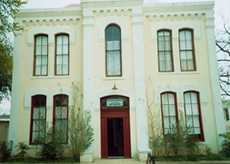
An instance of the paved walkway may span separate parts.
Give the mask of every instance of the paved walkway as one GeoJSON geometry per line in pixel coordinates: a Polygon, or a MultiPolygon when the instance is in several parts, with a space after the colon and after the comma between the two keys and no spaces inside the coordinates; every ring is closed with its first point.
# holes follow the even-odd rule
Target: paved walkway
{"type": "MultiPolygon", "coordinates": [[[[91,164],[145,164],[145,162],[142,162],[131,159],[100,159],[95,161],[91,164]]],[[[193,162],[156,162],[156,164],[230,164],[230,161],[195,161],[193,162]]]]}

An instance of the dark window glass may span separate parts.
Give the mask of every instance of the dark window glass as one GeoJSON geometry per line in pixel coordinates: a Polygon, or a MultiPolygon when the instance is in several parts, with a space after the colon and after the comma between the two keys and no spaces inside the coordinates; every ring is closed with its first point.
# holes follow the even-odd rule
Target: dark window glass
{"type": "Polygon", "coordinates": [[[35,38],[35,46],[34,63],[34,75],[37,76],[44,76],[48,75],[48,36],[43,34],[39,35],[36,35],[35,38]]]}
{"type": "Polygon", "coordinates": [[[172,42],[171,31],[167,30],[161,30],[157,32],[158,48],[158,59],[159,71],[162,72],[172,72],[173,70],[173,66],[172,49],[172,42]]]}
{"type": "Polygon", "coordinates": [[[55,74],[58,75],[68,75],[69,73],[69,36],[66,34],[60,34],[56,35],[56,48],[55,53],[56,51],[55,60],[55,74]]]}
{"type": "Polygon", "coordinates": [[[121,47],[121,31],[119,26],[115,25],[109,25],[105,30],[106,48],[106,76],[122,76],[122,72],[121,47]]]}
{"type": "Polygon", "coordinates": [[[229,121],[229,113],[228,108],[224,108],[224,113],[226,122],[227,121],[229,121]]]}
{"type": "Polygon", "coordinates": [[[58,95],[54,96],[54,131],[60,142],[61,143],[68,143],[68,96],[66,95],[58,95]]]}
{"type": "Polygon", "coordinates": [[[30,143],[33,144],[40,144],[44,143],[46,134],[46,96],[40,95],[36,95],[32,97],[32,103],[31,126],[31,136],[30,143]]]}

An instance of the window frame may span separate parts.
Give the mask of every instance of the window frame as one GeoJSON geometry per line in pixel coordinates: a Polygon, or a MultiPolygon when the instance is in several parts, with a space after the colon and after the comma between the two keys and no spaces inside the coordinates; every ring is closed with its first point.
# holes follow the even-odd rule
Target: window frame
{"type": "MultiPolygon", "coordinates": [[[[105,76],[108,77],[121,77],[123,76],[122,63],[122,48],[121,29],[119,25],[115,23],[110,23],[112,24],[107,25],[104,31],[105,31],[105,76]],[[120,33],[119,38],[120,36],[119,44],[120,48],[119,52],[120,50],[120,74],[118,75],[109,75],[108,72],[107,64],[108,66],[107,59],[107,53],[109,50],[108,51],[107,48],[107,30],[110,26],[111,27],[113,26],[118,28],[120,33]]],[[[112,50],[110,50],[110,51],[114,51],[112,50]]]]}
{"type": "Polygon", "coordinates": [[[64,142],[59,142],[62,144],[68,144],[69,138],[69,133],[68,135],[69,131],[69,128],[68,130],[69,126],[69,121],[68,123],[69,119],[69,96],[65,94],[57,94],[53,96],[53,131],[55,134],[55,124],[57,119],[56,118],[56,104],[55,100],[56,100],[55,98],[60,96],[62,100],[65,98],[67,98],[67,107],[66,105],[67,109],[66,107],[67,111],[67,117],[64,119],[59,119],[57,120],[62,120],[63,122],[63,120],[67,122],[67,128],[66,137],[66,141],[64,142]]]}
{"type": "Polygon", "coordinates": [[[204,134],[203,126],[202,117],[201,109],[200,100],[200,93],[198,91],[192,90],[187,90],[189,91],[185,91],[183,94],[184,107],[185,123],[186,128],[187,126],[187,120],[186,109],[185,98],[185,94],[188,93],[195,93],[197,98],[197,106],[199,114],[199,120],[200,130],[200,134],[196,135],[198,134],[191,134],[192,137],[193,135],[194,140],[197,140],[203,142],[205,141],[204,134]]]}
{"type": "Polygon", "coordinates": [[[181,72],[190,72],[197,71],[196,61],[195,52],[195,46],[194,33],[194,29],[190,28],[183,28],[179,29],[178,37],[179,49],[179,54],[180,64],[180,68],[181,72]],[[181,55],[181,51],[187,51],[185,52],[190,51],[192,52],[193,62],[194,67],[193,69],[183,70],[182,68],[181,55]],[[190,50],[181,50],[180,39],[180,32],[184,32],[182,31],[190,31],[191,33],[191,38],[192,36],[191,40],[192,39],[191,43],[192,49],[190,50]]]}
{"type": "MultiPolygon", "coordinates": [[[[170,29],[160,29],[158,30],[157,31],[157,45],[158,61],[158,72],[162,72],[162,73],[166,72],[164,73],[170,72],[174,72],[174,60],[173,55],[174,57],[173,52],[173,45],[172,41],[173,43],[172,36],[172,30],[170,29]],[[167,52],[171,52],[171,61],[172,65],[171,66],[171,70],[169,71],[160,70],[160,57],[159,53],[160,54],[159,52],[163,52],[159,50],[159,40],[158,33],[159,33],[161,32],[169,32],[170,36],[170,43],[171,51],[167,51],[167,52]]],[[[165,53],[165,50],[164,51],[165,53]]]]}
{"type": "MultiPolygon", "coordinates": [[[[39,98],[37,97],[41,97],[45,98],[45,117],[44,121],[45,119],[45,124],[46,124],[47,114],[47,97],[46,95],[38,94],[36,95],[31,96],[31,105],[30,120],[30,127],[29,144],[32,145],[39,145],[43,143],[41,142],[42,143],[37,143],[33,142],[33,122],[34,118],[33,120],[34,108],[35,107],[34,102],[36,100],[33,100],[37,98],[35,97],[39,98]]],[[[45,126],[45,136],[46,134],[46,125],[45,126]]]]}
{"type": "MultiPolygon", "coordinates": [[[[55,76],[68,76],[70,72],[70,38],[68,33],[61,32],[63,33],[59,33],[55,34],[55,52],[54,59],[55,57],[54,62],[55,60],[54,72],[55,76]],[[65,74],[58,74],[57,71],[57,55],[58,57],[57,52],[57,45],[58,47],[57,42],[57,38],[60,36],[67,36],[68,38],[68,72],[65,74]]],[[[60,55],[63,56],[63,55],[64,54],[60,55]]]]}
{"type": "Polygon", "coordinates": [[[226,122],[227,121],[229,121],[230,119],[229,115],[229,111],[227,107],[224,107],[223,109],[226,122]]]}
{"type": "Polygon", "coordinates": [[[164,116],[163,107],[163,103],[162,99],[163,100],[162,98],[164,94],[172,94],[174,98],[175,108],[175,114],[176,124],[176,128],[178,131],[179,122],[178,111],[177,96],[176,92],[170,91],[164,91],[166,92],[162,92],[160,93],[161,109],[162,124],[162,128],[163,134],[164,136],[171,135],[169,134],[165,134],[164,121],[164,116]]]}
{"type": "Polygon", "coordinates": [[[49,68],[48,70],[49,64],[49,38],[48,34],[44,33],[40,33],[35,35],[34,36],[34,48],[33,63],[33,76],[48,76],[48,72],[49,68]],[[43,36],[47,37],[47,65],[46,74],[43,75],[43,74],[36,75],[36,57],[37,55],[36,56],[37,49],[37,45],[36,47],[37,43],[37,37],[40,37],[38,36],[43,36]]]}

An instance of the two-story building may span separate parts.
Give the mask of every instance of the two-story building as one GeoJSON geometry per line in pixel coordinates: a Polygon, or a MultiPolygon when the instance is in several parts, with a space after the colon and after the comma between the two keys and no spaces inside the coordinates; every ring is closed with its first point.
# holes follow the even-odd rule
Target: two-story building
{"type": "Polygon", "coordinates": [[[15,48],[13,70],[13,84],[12,107],[10,125],[10,139],[15,145],[19,142],[24,142],[35,148],[37,144],[42,143],[46,130],[47,123],[62,131],[64,137],[62,142],[68,144],[68,132],[69,108],[74,102],[72,94],[72,84],[77,84],[83,96],[83,110],[90,112],[92,117],[91,124],[94,130],[94,141],[90,148],[85,152],[85,160],[90,160],[94,158],[123,157],[130,158],[138,155],[139,159],[145,159],[149,146],[148,117],[149,105],[154,112],[155,126],[160,128],[162,136],[172,133],[174,127],[181,123],[185,126],[191,128],[191,135],[208,145],[212,151],[218,152],[220,143],[219,134],[225,132],[225,127],[218,84],[218,76],[215,49],[214,20],[214,2],[166,3],[145,3],[141,0],[82,0],[79,5],[71,5],[63,8],[49,9],[24,9],[18,16],[16,21],[24,26],[24,30],[17,34],[15,38],[15,48]]]}

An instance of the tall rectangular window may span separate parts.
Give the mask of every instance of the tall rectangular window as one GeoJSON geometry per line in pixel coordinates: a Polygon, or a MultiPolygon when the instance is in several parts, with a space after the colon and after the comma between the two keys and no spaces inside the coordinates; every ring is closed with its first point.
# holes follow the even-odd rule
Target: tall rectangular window
{"type": "Polygon", "coordinates": [[[158,64],[159,72],[173,72],[173,64],[172,45],[172,41],[171,30],[160,30],[157,32],[158,48],[158,64]]]}
{"type": "Polygon", "coordinates": [[[229,113],[228,108],[224,108],[224,112],[225,120],[228,121],[229,121],[229,113]]]}
{"type": "Polygon", "coordinates": [[[34,61],[34,76],[47,76],[48,74],[48,36],[44,34],[40,34],[35,36],[35,40],[34,61]]]}
{"type": "Polygon", "coordinates": [[[57,136],[60,142],[61,143],[65,144],[68,143],[68,96],[66,95],[58,95],[54,96],[54,130],[55,134],[57,134],[57,136]]]}
{"type": "Polygon", "coordinates": [[[56,54],[55,55],[55,75],[68,75],[69,73],[69,35],[67,34],[58,34],[56,35],[55,50],[56,54]]]}
{"type": "Polygon", "coordinates": [[[190,91],[188,91],[184,93],[184,103],[185,111],[186,127],[187,127],[190,134],[196,137],[200,140],[202,141],[204,140],[202,124],[201,116],[200,105],[199,95],[198,92],[190,91]]]}
{"type": "Polygon", "coordinates": [[[175,133],[176,128],[177,130],[177,125],[178,119],[177,115],[176,98],[176,94],[172,92],[165,92],[161,94],[161,105],[162,115],[163,133],[164,135],[171,134],[175,133]]]}
{"type": "Polygon", "coordinates": [[[46,96],[42,95],[34,95],[36,96],[32,96],[32,104],[31,119],[31,123],[30,140],[30,144],[40,144],[44,143],[46,134],[46,96]]]}
{"type": "Polygon", "coordinates": [[[121,31],[119,26],[114,24],[112,24],[108,26],[107,27],[105,30],[106,48],[106,76],[110,77],[115,76],[122,76],[122,67],[121,48],[121,31]]]}
{"type": "Polygon", "coordinates": [[[194,71],[196,70],[195,59],[194,42],[193,34],[193,30],[189,29],[182,29],[180,30],[179,31],[179,41],[180,53],[180,57],[181,71],[194,71]]]}

